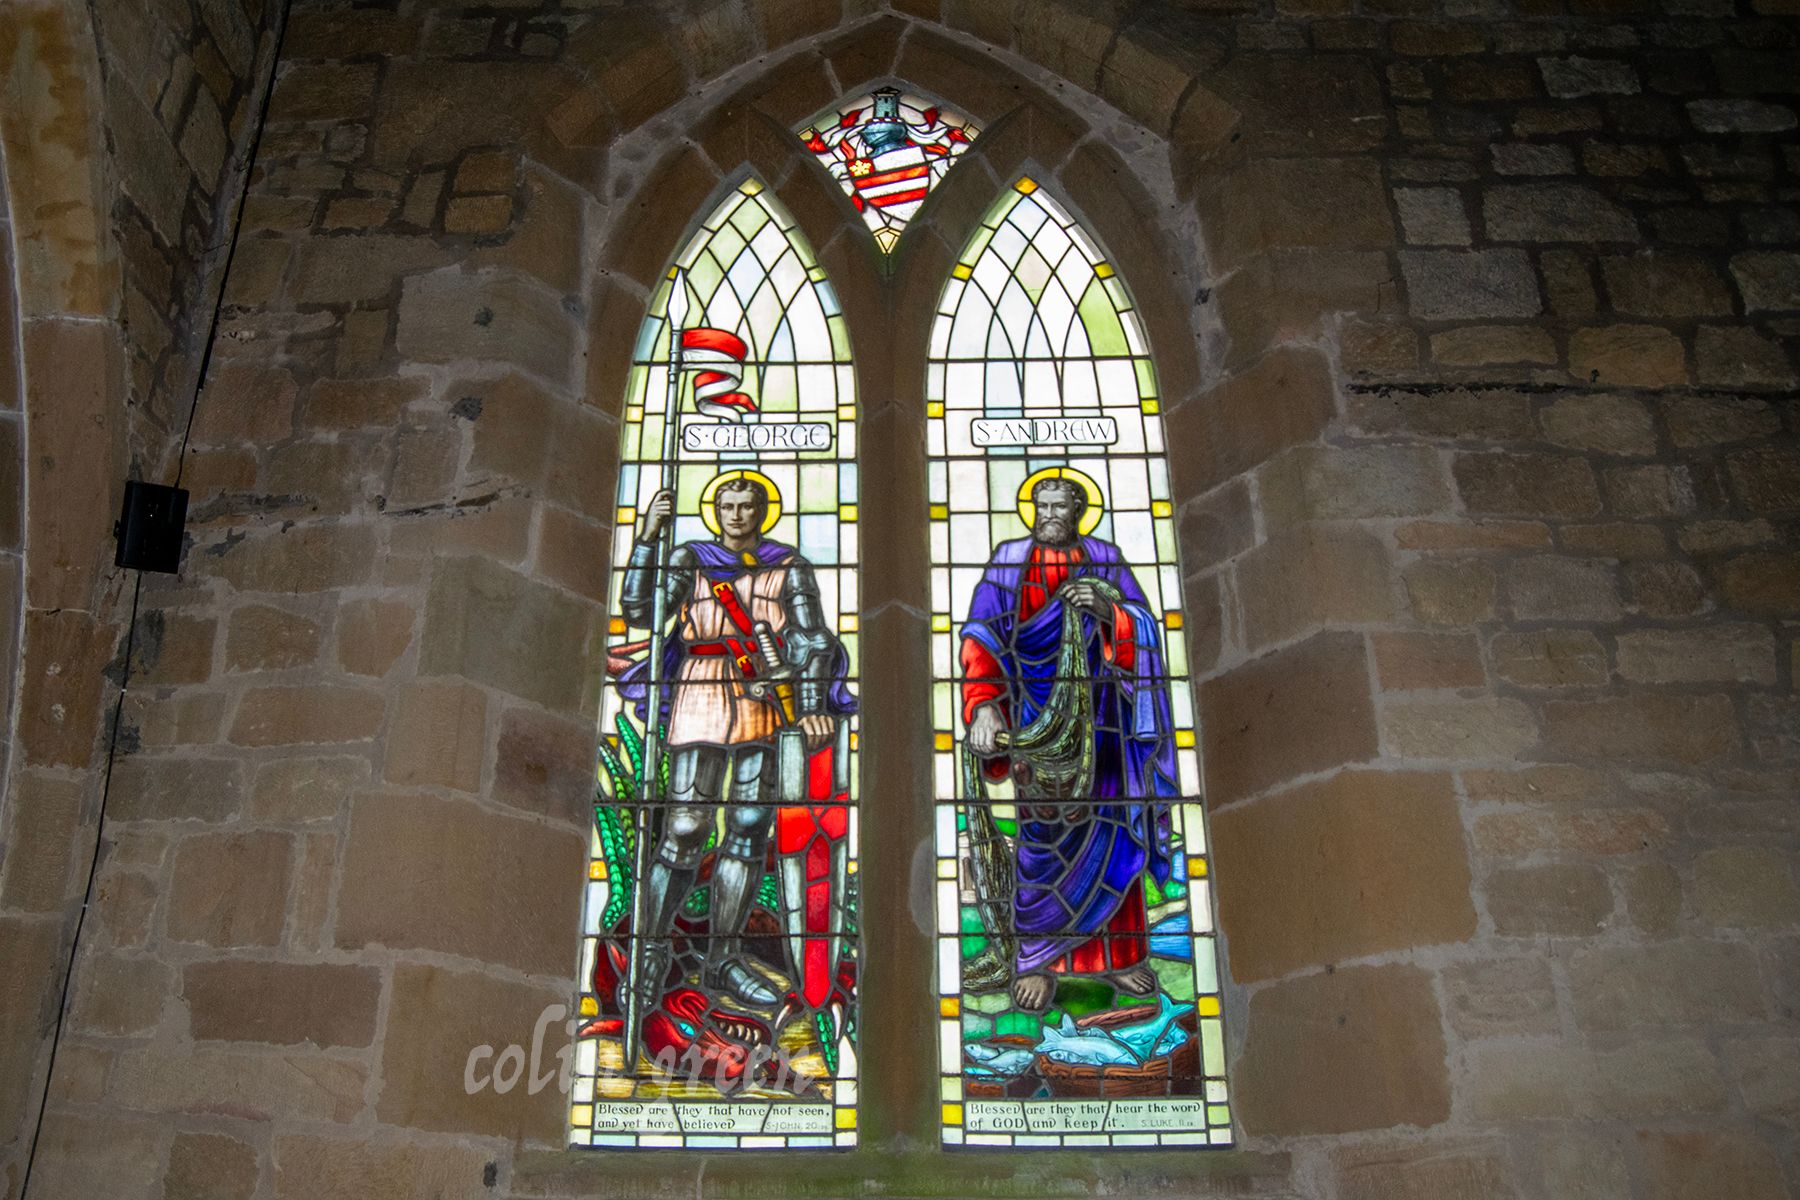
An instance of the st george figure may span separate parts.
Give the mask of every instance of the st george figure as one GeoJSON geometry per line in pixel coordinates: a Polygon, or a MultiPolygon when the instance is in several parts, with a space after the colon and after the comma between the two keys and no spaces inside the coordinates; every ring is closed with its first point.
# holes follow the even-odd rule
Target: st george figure
{"type": "MultiPolygon", "coordinates": [[[[969,749],[987,780],[1013,779],[1018,808],[1009,912],[986,909],[994,942],[1012,951],[1008,971],[1013,1002],[1027,1013],[1049,1007],[1060,976],[1100,976],[1126,997],[1149,996],[1159,983],[1147,960],[1148,922],[1142,880],[1146,870],[1161,884],[1171,878],[1170,804],[1179,794],[1160,621],[1116,545],[1081,532],[1090,499],[1081,480],[1047,471],[1030,489],[1031,536],[998,543],[976,589],[961,634],[961,705],[969,749]]],[[[988,818],[972,796],[971,830],[988,818]]]]}
{"type": "MultiPolygon", "coordinates": [[[[743,933],[766,868],[771,837],[781,816],[842,821],[843,810],[816,808],[835,788],[812,777],[846,770],[845,720],[855,705],[845,686],[847,656],[828,626],[811,566],[794,548],[764,537],[771,497],[763,484],[741,472],[718,481],[711,503],[717,538],[675,546],[660,576],[668,618],[660,702],[669,758],[667,806],[639,894],[632,932],[645,940],[642,1005],[653,1006],[669,966],[678,915],[695,885],[722,804],[724,820],[710,879],[709,941],[699,982],[711,993],[757,1009],[771,1009],[784,998],[781,981],[768,967],[785,968],[801,998],[817,1006],[828,990],[842,944],[846,840],[833,828],[825,904],[809,904],[812,883],[784,844],[776,847],[789,964],[756,963],[744,950],[743,933]],[[826,912],[829,930],[806,919],[808,907],[826,912]]],[[[620,610],[631,627],[649,628],[654,622],[658,576],[655,547],[673,514],[673,494],[662,490],[651,500],[625,572],[620,610]]],[[[649,707],[647,661],[623,676],[623,695],[645,715],[649,707]]]]}

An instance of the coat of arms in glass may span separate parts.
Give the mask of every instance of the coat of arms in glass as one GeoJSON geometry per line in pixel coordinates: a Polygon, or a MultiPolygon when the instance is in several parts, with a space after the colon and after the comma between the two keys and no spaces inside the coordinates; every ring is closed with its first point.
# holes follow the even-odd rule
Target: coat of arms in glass
{"type": "Polygon", "coordinates": [[[890,253],[930,192],[979,132],[969,119],[947,107],[893,87],[884,87],[832,107],[814,118],[798,131],[803,142],[839,183],[872,232],[881,251],[890,253]]]}

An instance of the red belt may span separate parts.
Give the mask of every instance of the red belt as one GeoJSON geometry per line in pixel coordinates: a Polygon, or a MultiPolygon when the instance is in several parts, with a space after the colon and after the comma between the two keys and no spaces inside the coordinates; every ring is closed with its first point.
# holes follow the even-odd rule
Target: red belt
{"type": "Polygon", "coordinates": [[[687,654],[704,657],[717,656],[733,658],[745,678],[754,678],[756,674],[755,661],[749,644],[738,639],[687,643],[687,654]]]}

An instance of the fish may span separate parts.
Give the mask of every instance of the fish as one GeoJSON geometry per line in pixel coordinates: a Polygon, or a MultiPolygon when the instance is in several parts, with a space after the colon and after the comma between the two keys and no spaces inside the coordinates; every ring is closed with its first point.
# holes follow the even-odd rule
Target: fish
{"type": "Polygon", "coordinates": [[[1066,1014],[1059,1029],[1047,1028],[1035,1049],[1054,1061],[1093,1066],[1122,1065],[1139,1066],[1149,1059],[1167,1054],[1187,1041],[1190,1035],[1175,1022],[1195,1008],[1190,1004],[1174,1005],[1166,995],[1160,994],[1155,1016],[1112,1030],[1095,1027],[1080,1027],[1066,1014]]]}
{"type": "Polygon", "coordinates": [[[1017,1047],[998,1047],[977,1042],[965,1046],[965,1055],[976,1065],[971,1074],[1019,1075],[1028,1069],[1034,1060],[1033,1052],[1017,1047]]]}

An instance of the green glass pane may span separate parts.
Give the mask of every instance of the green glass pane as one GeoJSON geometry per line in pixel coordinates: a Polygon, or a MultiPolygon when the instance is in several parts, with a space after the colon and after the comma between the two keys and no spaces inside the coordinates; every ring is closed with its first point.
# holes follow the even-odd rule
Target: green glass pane
{"type": "Polygon", "coordinates": [[[1101,281],[1096,279],[1086,289],[1079,304],[1079,312],[1093,352],[1097,356],[1122,356],[1129,353],[1127,342],[1114,305],[1106,293],[1101,281]]]}

